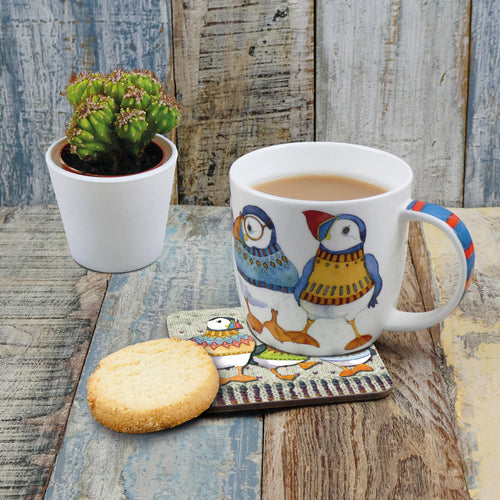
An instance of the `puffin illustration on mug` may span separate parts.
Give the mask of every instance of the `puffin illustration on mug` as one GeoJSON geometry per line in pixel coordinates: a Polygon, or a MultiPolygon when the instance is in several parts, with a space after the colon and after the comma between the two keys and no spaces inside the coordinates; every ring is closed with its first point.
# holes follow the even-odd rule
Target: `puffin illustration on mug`
{"type": "Polygon", "coordinates": [[[332,215],[322,211],[310,210],[303,212],[310,232],[319,243],[316,254],[307,262],[300,274],[278,244],[275,226],[267,213],[257,206],[247,204],[233,222],[234,250],[236,268],[244,283],[242,289],[248,312],[247,319],[249,326],[257,333],[261,333],[265,327],[280,342],[286,341],[319,347],[318,342],[307,333],[310,327],[317,319],[334,319],[343,318],[352,328],[354,337],[345,347],[346,351],[359,349],[373,338],[369,334],[361,335],[356,325],[356,317],[363,309],[375,307],[383,285],[377,260],[373,255],[365,252],[366,226],[359,217],[349,214],[332,215]],[[280,326],[278,311],[284,301],[293,301],[308,314],[306,323],[301,331],[290,331],[280,326]],[[262,323],[252,312],[252,304],[270,307],[271,317],[262,323]],[[260,301],[254,297],[255,289],[266,290],[265,298],[259,293],[260,301]]]}

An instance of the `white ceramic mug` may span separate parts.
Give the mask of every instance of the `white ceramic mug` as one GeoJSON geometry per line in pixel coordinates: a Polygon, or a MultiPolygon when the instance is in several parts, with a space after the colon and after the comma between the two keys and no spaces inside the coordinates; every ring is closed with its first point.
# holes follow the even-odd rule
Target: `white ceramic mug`
{"type": "Polygon", "coordinates": [[[286,352],[315,356],[343,355],[363,349],[374,343],[383,331],[411,331],[426,328],[441,321],[457,306],[470,282],[474,260],[474,249],[468,230],[453,212],[437,205],[411,200],[412,171],[406,162],[391,154],[368,147],[342,143],[306,142],[282,144],[253,151],[236,160],[230,170],[231,201],[236,278],[240,300],[246,311],[248,324],[257,338],[266,344],[286,352]],[[396,307],[403,279],[407,244],[408,224],[410,220],[428,222],[440,228],[452,240],[459,259],[457,289],[446,304],[431,311],[415,313],[398,311],[396,307]],[[313,201],[284,198],[257,191],[254,186],[271,180],[310,174],[337,175],[371,183],[387,191],[371,197],[342,201],[313,201]]]}

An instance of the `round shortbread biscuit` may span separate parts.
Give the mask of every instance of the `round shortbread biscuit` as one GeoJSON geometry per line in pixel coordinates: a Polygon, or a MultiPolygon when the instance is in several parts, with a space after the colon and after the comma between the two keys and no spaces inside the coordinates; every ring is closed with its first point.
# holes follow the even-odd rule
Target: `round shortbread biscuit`
{"type": "Polygon", "coordinates": [[[166,338],[140,343],[126,347],[102,359],[87,383],[87,399],[94,418],[103,425],[115,431],[130,433],[146,433],[173,427],[198,416],[210,406],[218,391],[219,379],[217,370],[212,360],[203,348],[189,340],[171,339],[166,338]]]}

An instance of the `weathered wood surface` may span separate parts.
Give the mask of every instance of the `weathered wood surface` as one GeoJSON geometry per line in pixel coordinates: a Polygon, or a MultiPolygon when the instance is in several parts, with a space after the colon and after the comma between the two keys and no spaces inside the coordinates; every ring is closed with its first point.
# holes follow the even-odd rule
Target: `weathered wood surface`
{"type": "Polygon", "coordinates": [[[66,430],[66,434],[52,475],[46,498],[73,498],[79,495],[90,498],[169,498],[182,499],[205,498],[259,498],[260,490],[263,421],[259,413],[203,417],[171,430],[149,435],[126,435],[113,432],[101,426],[93,418],[86,402],[86,381],[102,357],[129,344],[166,336],[166,317],[177,310],[239,306],[232,266],[232,247],[229,208],[177,207],[171,210],[164,252],[159,261],[140,272],[112,275],[66,430]]]}
{"type": "Polygon", "coordinates": [[[228,171],[232,162],[241,155],[256,148],[282,142],[314,140],[314,1],[256,2],[242,2],[234,0],[190,1],[173,0],[174,66],[177,95],[183,109],[182,123],[178,130],[179,160],[178,164],[179,196],[180,203],[214,205],[229,205],[228,171]]]}
{"type": "Polygon", "coordinates": [[[88,272],[73,262],[70,256],[57,207],[0,208],[0,497],[40,497],[45,489],[65,427],[70,408],[107,285],[108,275],[88,272]]]}
{"type": "Polygon", "coordinates": [[[72,70],[110,70],[118,63],[127,68],[146,67],[154,70],[178,98],[185,112],[176,138],[179,149],[179,200],[183,203],[225,205],[228,199],[227,169],[236,157],[257,147],[285,141],[314,140],[350,141],[377,146],[405,157],[416,171],[416,195],[429,201],[456,206],[499,205],[500,197],[499,166],[500,106],[498,53],[499,49],[500,11],[496,0],[456,0],[417,2],[410,0],[383,0],[376,2],[352,2],[344,0],[257,2],[183,0],[96,0],[67,2],[2,0],[0,22],[0,206],[56,202],[42,155],[49,144],[62,135],[71,109],[59,93],[72,70]]]}
{"type": "MultiPolygon", "coordinates": [[[[463,220],[470,230],[476,250],[476,264],[474,278],[468,292],[455,312],[444,321],[441,331],[441,343],[449,373],[450,386],[454,388],[454,419],[460,450],[464,460],[467,482],[472,499],[485,499],[498,498],[500,490],[500,475],[498,471],[500,460],[500,428],[497,422],[500,409],[500,238],[500,208],[484,208],[473,210],[454,209],[455,213],[463,220]]],[[[436,275],[435,290],[438,300],[443,300],[450,295],[454,282],[456,258],[445,237],[433,227],[425,224],[425,234],[433,268],[436,275]]]]}
{"type": "Polygon", "coordinates": [[[89,70],[109,71],[118,65],[131,69],[135,67],[153,69],[173,93],[170,2],[161,0],[102,0],[54,2],[50,0],[27,2],[19,0],[7,0],[1,2],[0,31],[0,179],[0,205],[54,203],[55,199],[44,157],[45,152],[49,145],[64,134],[64,129],[71,116],[71,107],[60,93],[64,88],[72,71],[89,70]]]}
{"type": "Polygon", "coordinates": [[[381,148],[404,158],[415,171],[414,190],[418,197],[441,204],[462,206],[464,141],[467,100],[469,1],[425,2],[398,1],[360,2],[323,0],[318,2],[316,122],[317,139],[359,143],[381,148]]]}
{"type": "Polygon", "coordinates": [[[500,153],[500,50],[500,3],[495,0],[482,0],[472,2],[471,31],[471,52],[467,131],[464,206],[500,206],[500,167],[499,163],[500,153]]]}
{"type": "MultiPolygon", "coordinates": [[[[454,210],[470,228],[476,246],[477,266],[474,280],[460,307],[444,323],[441,337],[437,328],[406,334],[386,332],[377,345],[396,385],[390,397],[378,401],[246,414],[203,417],[170,431],[143,436],[126,436],[108,431],[93,420],[86,404],[85,382],[100,358],[124,345],[164,335],[166,315],[178,309],[237,305],[237,297],[232,274],[229,208],[174,207],[171,213],[165,250],[160,260],[148,268],[135,273],[113,275],[103,302],[108,275],[86,272],[71,260],[56,207],[5,208],[0,210],[0,387],[0,496],[41,497],[52,471],[46,498],[149,498],[156,497],[193,498],[286,498],[437,498],[495,498],[500,486],[496,472],[500,439],[494,416],[498,413],[499,318],[498,261],[500,209],[454,210]],[[102,308],[76,394],[75,383],[79,376],[102,302],[102,308]]],[[[411,248],[401,304],[412,310],[430,309],[434,303],[426,252],[418,233],[412,225],[411,248]]],[[[456,264],[440,233],[425,224],[426,241],[437,277],[436,300],[447,296],[456,264]]]]}
{"type": "MultiPolygon", "coordinates": [[[[85,382],[102,357],[124,345],[165,335],[165,320],[169,313],[182,309],[237,305],[237,298],[232,275],[229,209],[225,208],[175,207],[171,216],[164,254],[159,262],[141,272],[112,276],[104,303],[48,490],[46,498],[71,498],[78,494],[94,498],[153,498],[156,494],[179,498],[260,498],[287,498],[296,496],[307,498],[358,498],[467,498],[464,476],[439,365],[430,331],[385,335],[378,345],[397,384],[394,393],[382,401],[266,412],[263,420],[261,414],[238,414],[219,417],[203,417],[173,430],[144,436],[128,436],[108,431],[93,420],[86,402],[85,382]]],[[[414,270],[409,267],[402,302],[416,309],[424,309],[414,270]]]]}
{"type": "MultiPolygon", "coordinates": [[[[275,412],[266,415],[264,430],[263,499],[300,498],[340,498],[349,499],[402,498],[406,499],[427,498],[453,499],[468,498],[461,460],[454,433],[453,421],[447,401],[445,386],[431,331],[425,330],[411,333],[385,333],[377,343],[377,347],[395,383],[394,392],[385,399],[347,405],[334,405],[275,412]]],[[[422,264],[421,242],[418,237],[418,226],[412,225],[411,245],[417,249],[408,256],[405,283],[400,302],[401,309],[413,311],[426,310],[413,266],[413,253],[420,254],[416,258],[418,265],[422,264]]]]}

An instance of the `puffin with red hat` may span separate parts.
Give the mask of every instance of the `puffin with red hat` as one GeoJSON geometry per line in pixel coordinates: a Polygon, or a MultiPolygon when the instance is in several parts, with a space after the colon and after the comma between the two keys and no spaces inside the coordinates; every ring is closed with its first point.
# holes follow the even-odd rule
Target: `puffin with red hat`
{"type": "Polygon", "coordinates": [[[383,284],[376,258],[372,255],[363,253],[366,236],[366,226],[359,217],[349,214],[333,215],[319,211],[311,210],[304,212],[309,229],[320,244],[316,254],[304,267],[302,274],[294,289],[295,298],[299,304],[307,313],[308,320],[304,330],[305,334],[314,321],[321,318],[330,319],[344,318],[351,326],[356,337],[345,346],[345,350],[357,350],[372,339],[371,334],[360,335],[355,322],[356,317],[363,309],[375,307],[383,284]]]}

